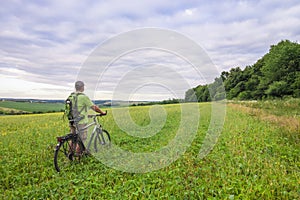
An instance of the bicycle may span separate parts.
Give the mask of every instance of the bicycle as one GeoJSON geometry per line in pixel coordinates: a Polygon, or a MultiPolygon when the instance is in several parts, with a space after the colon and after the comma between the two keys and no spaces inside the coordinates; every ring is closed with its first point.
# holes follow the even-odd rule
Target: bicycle
{"type": "MultiPolygon", "coordinates": [[[[76,160],[80,161],[83,156],[91,155],[91,146],[93,142],[95,152],[98,152],[100,145],[105,146],[109,146],[111,141],[110,134],[106,130],[102,128],[102,126],[99,122],[97,117],[103,116],[103,114],[96,114],[94,115],[88,115],[88,118],[93,118],[93,122],[87,125],[83,128],[79,130],[77,125],[76,126],[76,134],[70,133],[64,136],[57,137],[58,144],[56,146],[54,154],[54,165],[57,172],[61,172],[61,168],[66,168],[71,162],[76,160]],[[90,126],[95,126],[91,134],[88,144],[86,148],[79,134],[80,131],[86,131],[90,126]]],[[[74,123],[77,124],[79,120],[73,120],[74,123]]]]}

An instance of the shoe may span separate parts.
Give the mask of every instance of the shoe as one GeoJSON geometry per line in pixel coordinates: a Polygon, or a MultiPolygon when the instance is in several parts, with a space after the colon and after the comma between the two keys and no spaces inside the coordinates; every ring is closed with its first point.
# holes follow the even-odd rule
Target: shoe
{"type": "Polygon", "coordinates": [[[91,154],[88,150],[84,150],[83,153],[83,155],[90,156],[91,154]]]}
{"type": "Polygon", "coordinates": [[[69,160],[73,161],[73,157],[74,159],[73,154],[72,152],[68,154],[68,156],[69,160]]]}

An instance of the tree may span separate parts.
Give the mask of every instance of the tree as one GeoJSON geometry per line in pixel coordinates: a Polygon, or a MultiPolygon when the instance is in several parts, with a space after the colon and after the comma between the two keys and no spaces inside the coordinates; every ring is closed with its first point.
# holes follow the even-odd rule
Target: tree
{"type": "Polygon", "coordinates": [[[266,94],[272,97],[272,96],[275,97],[282,97],[287,93],[287,89],[288,85],[285,81],[275,81],[277,82],[273,82],[269,87],[266,92],[266,94]]]}
{"type": "Polygon", "coordinates": [[[186,92],[186,99],[193,99],[191,94],[195,93],[198,101],[202,101],[219,100],[225,98],[225,94],[228,99],[238,98],[242,100],[255,99],[259,99],[288,96],[300,97],[300,44],[291,42],[289,40],[285,40],[271,46],[269,52],[260,59],[252,66],[246,66],[243,71],[240,67],[232,68],[229,72],[223,71],[219,77],[215,79],[213,83],[206,85],[200,85],[186,92]],[[225,91],[221,90],[225,87],[225,91]]]}
{"type": "Polygon", "coordinates": [[[250,91],[244,91],[240,93],[239,92],[238,99],[241,100],[247,100],[251,99],[252,96],[250,91]]]}
{"type": "Polygon", "coordinates": [[[210,94],[210,97],[214,100],[222,100],[226,98],[226,94],[224,88],[223,80],[222,76],[218,78],[215,78],[215,81],[211,84],[208,85],[208,89],[210,94]]]}
{"type": "Polygon", "coordinates": [[[188,102],[197,102],[197,99],[196,94],[193,88],[188,90],[185,92],[185,101],[188,102]]]}
{"type": "Polygon", "coordinates": [[[208,89],[208,85],[200,85],[198,86],[194,89],[196,93],[196,95],[198,102],[205,102],[210,101],[211,97],[210,99],[210,91],[208,89]]]}
{"type": "Polygon", "coordinates": [[[293,87],[293,97],[298,98],[300,97],[300,71],[296,73],[294,82],[291,86],[292,89],[293,87]]]}
{"type": "MultiPolygon", "coordinates": [[[[269,53],[264,56],[264,65],[262,68],[263,75],[262,78],[262,84],[269,85],[274,82],[283,81],[293,87],[288,87],[284,93],[286,95],[292,95],[294,90],[296,90],[293,85],[297,77],[297,75],[300,71],[300,45],[296,43],[293,43],[287,40],[279,42],[277,45],[272,45],[270,49],[269,53]]],[[[269,88],[265,91],[270,95],[271,88],[270,90],[269,88]]]]}

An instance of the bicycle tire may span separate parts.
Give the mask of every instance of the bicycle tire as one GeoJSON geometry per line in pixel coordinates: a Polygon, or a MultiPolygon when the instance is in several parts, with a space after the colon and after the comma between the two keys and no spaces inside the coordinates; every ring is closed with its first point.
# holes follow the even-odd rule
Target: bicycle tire
{"type": "Polygon", "coordinates": [[[94,140],[94,146],[95,152],[98,152],[100,149],[100,147],[106,147],[110,146],[111,140],[110,134],[106,130],[102,129],[102,131],[99,129],[97,129],[97,133],[94,140]],[[98,147],[99,145],[99,149],[98,147]]]}
{"type": "Polygon", "coordinates": [[[59,172],[63,169],[67,169],[71,162],[77,159],[78,160],[80,160],[81,154],[77,154],[75,149],[76,149],[77,144],[79,144],[80,152],[83,152],[84,148],[82,143],[79,141],[78,141],[76,137],[65,137],[67,138],[57,144],[54,155],[54,165],[57,172],[59,172]]]}

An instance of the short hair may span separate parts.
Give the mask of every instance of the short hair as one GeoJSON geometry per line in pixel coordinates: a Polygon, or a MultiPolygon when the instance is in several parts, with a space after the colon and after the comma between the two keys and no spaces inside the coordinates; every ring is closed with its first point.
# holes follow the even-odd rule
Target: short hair
{"type": "Polygon", "coordinates": [[[81,81],[78,81],[75,83],[75,87],[76,91],[80,90],[84,85],[85,84],[81,81]]]}

